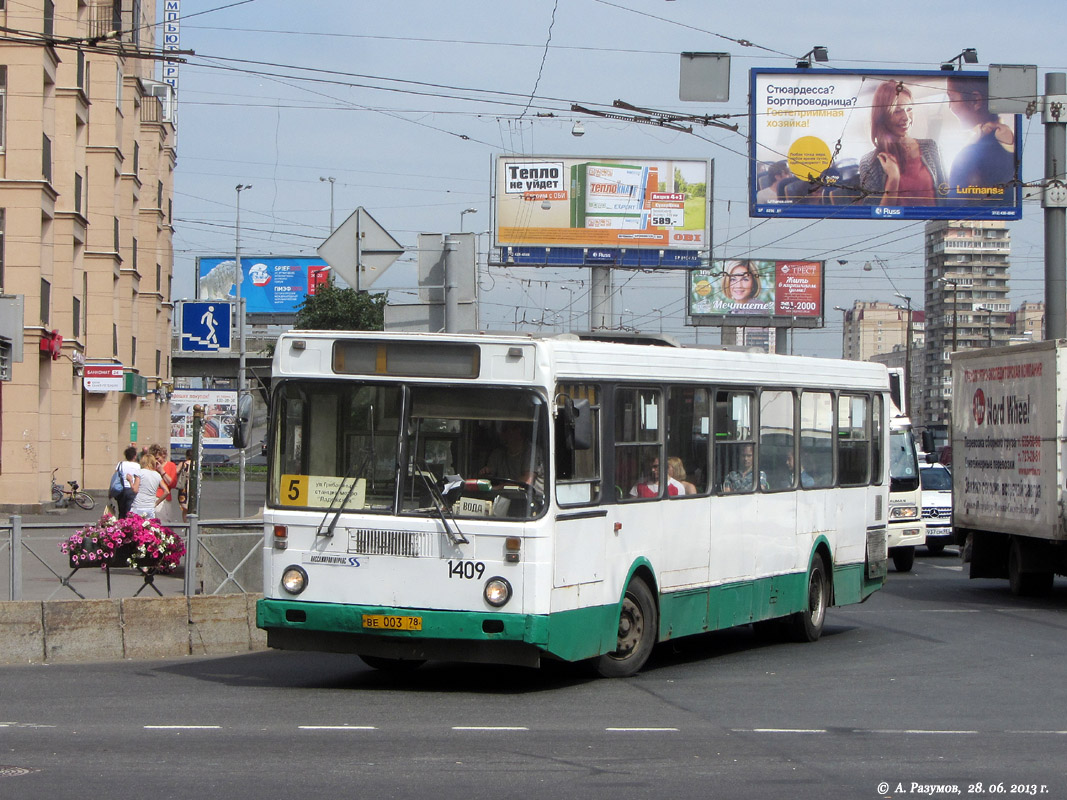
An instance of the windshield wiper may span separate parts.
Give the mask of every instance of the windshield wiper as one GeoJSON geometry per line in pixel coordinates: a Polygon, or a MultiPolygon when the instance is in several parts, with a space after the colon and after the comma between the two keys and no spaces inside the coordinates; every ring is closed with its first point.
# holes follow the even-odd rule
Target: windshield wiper
{"type": "Polygon", "coordinates": [[[470,542],[460,530],[458,524],[449,507],[446,513],[446,504],[436,484],[436,479],[431,480],[432,475],[424,461],[416,465],[416,471],[426,487],[433,503],[436,511],[452,544],[465,544],[470,542]],[[448,521],[448,517],[452,517],[452,524],[456,527],[454,532],[448,521]]]}
{"type": "Polygon", "coordinates": [[[340,515],[347,505],[360,479],[370,459],[372,453],[368,450],[359,464],[353,466],[340,482],[328,508],[316,531],[316,537],[320,536],[332,537],[340,515]],[[351,478],[351,483],[341,503],[335,508],[337,500],[345,486],[345,482],[351,478]],[[323,532],[323,525],[330,516],[332,511],[333,516],[325,532],[323,532]]]}

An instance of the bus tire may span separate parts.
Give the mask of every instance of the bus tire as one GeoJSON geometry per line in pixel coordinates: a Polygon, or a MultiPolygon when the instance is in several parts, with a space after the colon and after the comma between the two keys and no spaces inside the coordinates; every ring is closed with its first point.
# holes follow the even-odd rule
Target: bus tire
{"type": "Polygon", "coordinates": [[[914,565],[915,549],[914,545],[909,547],[901,547],[893,548],[890,553],[896,571],[904,573],[911,571],[914,565]]]}
{"type": "Polygon", "coordinates": [[[820,638],[824,625],[826,612],[830,598],[830,583],[825,560],[821,554],[815,554],[807,578],[806,608],[789,617],[793,640],[800,642],[815,642],[820,638]]]}
{"type": "Polygon", "coordinates": [[[391,658],[369,655],[359,655],[358,657],[368,666],[374,669],[382,671],[398,673],[405,673],[413,671],[425,663],[425,660],[391,658]]]}
{"type": "Polygon", "coordinates": [[[1017,596],[1038,597],[1045,596],[1051,593],[1054,581],[1054,573],[1050,571],[1023,571],[1024,560],[1022,550],[1023,545],[1017,537],[1013,537],[1009,547],[1008,564],[1008,572],[1009,586],[1012,594],[1017,596]]]}
{"type": "Polygon", "coordinates": [[[596,670],[600,676],[609,678],[628,677],[638,672],[648,659],[656,640],[658,628],[658,613],[653,594],[643,579],[635,577],[630,582],[625,592],[619,622],[616,650],[598,657],[596,670]]]}

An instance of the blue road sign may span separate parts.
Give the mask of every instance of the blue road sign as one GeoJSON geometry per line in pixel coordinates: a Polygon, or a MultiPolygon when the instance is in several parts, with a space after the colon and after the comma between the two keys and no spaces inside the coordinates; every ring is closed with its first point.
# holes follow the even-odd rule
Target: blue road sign
{"type": "Polygon", "coordinates": [[[232,304],[224,301],[192,302],[187,301],[182,303],[181,316],[181,337],[180,350],[184,352],[229,352],[231,348],[232,304]]]}

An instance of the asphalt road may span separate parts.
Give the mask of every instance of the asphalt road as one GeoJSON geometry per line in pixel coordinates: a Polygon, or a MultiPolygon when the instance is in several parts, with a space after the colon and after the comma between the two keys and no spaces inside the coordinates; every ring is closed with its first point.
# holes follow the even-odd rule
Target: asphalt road
{"type": "Polygon", "coordinates": [[[0,797],[184,798],[198,796],[262,800],[266,797],[455,798],[874,798],[954,793],[974,798],[1012,795],[1067,797],[1064,751],[1067,734],[1067,583],[1058,579],[1054,596],[1043,600],[1013,598],[1005,581],[967,581],[954,554],[919,558],[912,574],[892,573],[885,589],[863,605],[831,610],[823,638],[816,644],[763,643],[746,627],[660,646],[643,672],[631,679],[599,681],[574,668],[525,669],[437,663],[402,676],[378,673],[347,656],[269,652],[222,658],[0,668],[0,797]]]}

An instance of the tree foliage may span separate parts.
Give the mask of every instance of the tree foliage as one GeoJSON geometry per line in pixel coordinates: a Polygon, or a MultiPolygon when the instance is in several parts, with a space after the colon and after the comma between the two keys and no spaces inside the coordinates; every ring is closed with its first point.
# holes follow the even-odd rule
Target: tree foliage
{"type": "Polygon", "coordinates": [[[373,295],[350,288],[337,288],[332,280],[317,287],[314,294],[308,294],[298,308],[294,328],[308,330],[384,330],[384,311],[387,295],[383,293],[373,295]]]}

